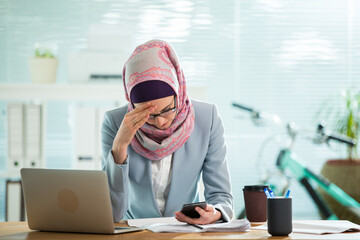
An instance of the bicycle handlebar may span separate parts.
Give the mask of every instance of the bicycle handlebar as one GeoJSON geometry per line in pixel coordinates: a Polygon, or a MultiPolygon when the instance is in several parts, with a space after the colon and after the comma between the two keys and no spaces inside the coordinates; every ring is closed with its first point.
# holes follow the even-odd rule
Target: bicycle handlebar
{"type": "Polygon", "coordinates": [[[325,141],[332,140],[338,141],[339,142],[344,143],[350,146],[355,146],[357,142],[356,140],[346,136],[339,134],[337,134],[327,130],[325,130],[325,125],[327,125],[323,122],[319,124],[318,123],[317,132],[326,139],[325,140],[325,141]]]}
{"type": "Polygon", "coordinates": [[[253,120],[259,120],[264,119],[268,121],[270,121],[278,125],[283,125],[280,118],[276,115],[271,114],[266,112],[260,111],[257,110],[251,107],[243,105],[244,104],[235,103],[231,104],[235,107],[239,108],[242,110],[244,110],[250,113],[253,120]]]}
{"type": "Polygon", "coordinates": [[[340,136],[329,135],[329,139],[338,141],[346,144],[351,146],[355,146],[356,144],[356,140],[348,137],[341,136],[339,135],[340,136]]]}
{"type": "MultiPolygon", "coordinates": [[[[316,133],[321,137],[314,138],[314,142],[319,143],[326,143],[330,140],[334,140],[348,145],[352,147],[356,145],[357,141],[356,140],[346,136],[339,134],[334,133],[328,130],[325,130],[325,125],[327,125],[323,122],[319,124],[318,124],[316,133]]],[[[251,117],[255,119],[263,119],[270,120],[277,123],[281,122],[280,120],[276,121],[274,120],[275,116],[278,118],[276,115],[273,115],[259,111],[255,110],[254,108],[237,103],[233,102],[232,105],[233,106],[251,113],[251,117]]],[[[291,133],[295,133],[298,131],[292,131],[295,129],[289,129],[290,134],[291,133]]],[[[286,125],[291,128],[291,124],[286,125]]]]}
{"type": "Polygon", "coordinates": [[[259,112],[254,110],[254,109],[244,105],[237,103],[232,103],[233,106],[241,109],[244,110],[251,112],[259,112]]]}
{"type": "Polygon", "coordinates": [[[252,108],[244,105],[242,104],[235,103],[231,104],[235,107],[236,107],[249,112],[251,113],[253,118],[261,118],[260,116],[260,112],[255,110],[255,109],[252,108]]]}

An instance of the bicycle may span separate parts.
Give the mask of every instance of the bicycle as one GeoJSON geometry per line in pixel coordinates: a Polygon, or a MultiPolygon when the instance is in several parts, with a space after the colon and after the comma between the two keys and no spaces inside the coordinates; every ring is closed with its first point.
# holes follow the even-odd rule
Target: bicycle
{"type": "MultiPolygon", "coordinates": [[[[301,134],[301,132],[295,123],[291,122],[284,124],[280,118],[276,115],[264,112],[258,111],[253,108],[237,103],[232,103],[233,106],[249,113],[254,123],[259,126],[264,124],[264,122],[269,122],[284,128],[285,126],[288,139],[286,146],[279,151],[276,161],[276,167],[280,172],[288,181],[282,189],[281,193],[283,196],[289,185],[290,179],[295,178],[303,186],[314,202],[323,217],[328,220],[336,220],[338,218],[333,211],[319,194],[312,183],[316,185],[349,210],[360,219],[360,203],[358,202],[333,183],[319,174],[314,173],[311,169],[307,167],[300,157],[293,152],[292,149],[297,136],[301,134]]],[[[334,141],[353,146],[357,143],[355,140],[346,136],[333,133],[325,129],[325,124],[319,123],[315,133],[315,137],[309,137],[317,144],[329,143],[329,141],[334,141]]],[[[261,181],[264,185],[268,184],[269,177],[270,173],[261,181]]],[[[238,218],[245,218],[245,211],[243,210],[238,218]]],[[[262,149],[266,146],[263,144],[262,149]]]]}

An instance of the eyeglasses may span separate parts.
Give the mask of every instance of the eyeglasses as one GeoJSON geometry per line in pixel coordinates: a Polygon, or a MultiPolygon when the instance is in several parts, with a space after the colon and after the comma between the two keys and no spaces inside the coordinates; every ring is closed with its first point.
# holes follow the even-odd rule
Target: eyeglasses
{"type": "Polygon", "coordinates": [[[177,110],[176,107],[176,98],[174,98],[174,107],[159,113],[160,114],[149,115],[149,119],[148,120],[152,122],[153,121],[155,121],[156,117],[157,117],[161,116],[159,117],[167,118],[177,110]]]}

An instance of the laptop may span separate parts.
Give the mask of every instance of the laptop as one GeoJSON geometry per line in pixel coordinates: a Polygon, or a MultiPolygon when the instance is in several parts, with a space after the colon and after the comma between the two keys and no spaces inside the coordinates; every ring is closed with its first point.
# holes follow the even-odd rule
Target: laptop
{"type": "Polygon", "coordinates": [[[105,234],[115,234],[142,230],[141,228],[127,227],[115,227],[113,220],[112,209],[110,198],[107,176],[105,172],[100,170],[63,170],[47,169],[23,168],[21,171],[22,184],[27,216],[28,225],[30,229],[34,230],[64,232],[75,232],[105,234]]]}

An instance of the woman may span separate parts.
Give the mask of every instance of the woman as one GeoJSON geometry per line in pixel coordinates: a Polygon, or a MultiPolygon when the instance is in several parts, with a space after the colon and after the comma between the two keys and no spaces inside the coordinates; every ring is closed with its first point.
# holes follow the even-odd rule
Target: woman
{"type": "Polygon", "coordinates": [[[188,99],[184,75],[175,52],[168,42],[157,40],[153,40],[137,47],[126,63],[123,72],[125,95],[129,104],[120,108],[106,112],[102,128],[102,143],[103,151],[102,168],[107,172],[113,210],[114,221],[125,219],[175,216],[177,220],[193,224],[206,224],[215,222],[219,220],[229,221],[233,216],[232,206],[233,198],[231,192],[230,178],[226,157],[224,130],[221,119],[214,105],[188,99]],[[205,210],[196,208],[201,218],[190,218],[179,212],[183,204],[195,202],[199,200],[198,184],[200,179],[201,172],[205,189],[204,195],[208,204],[205,210]]]}

